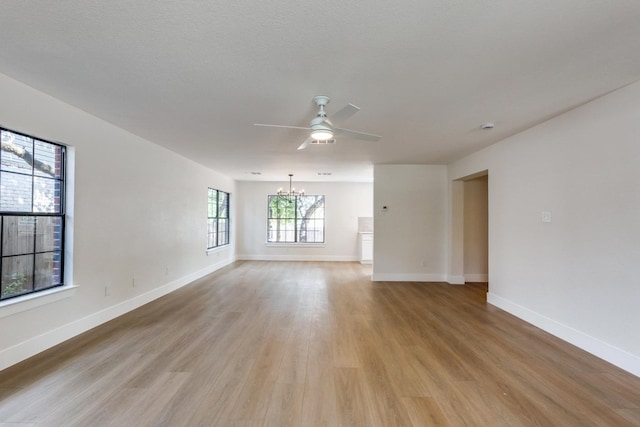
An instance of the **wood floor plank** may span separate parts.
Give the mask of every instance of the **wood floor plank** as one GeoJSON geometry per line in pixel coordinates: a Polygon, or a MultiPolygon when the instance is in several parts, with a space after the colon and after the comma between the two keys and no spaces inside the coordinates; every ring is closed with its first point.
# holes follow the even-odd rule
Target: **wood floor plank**
{"type": "Polygon", "coordinates": [[[278,382],[270,398],[270,403],[264,418],[264,426],[297,426],[301,425],[304,394],[304,384],[300,383],[282,383],[278,382]]]}
{"type": "MultiPolygon", "coordinates": [[[[166,414],[166,408],[177,393],[191,377],[191,373],[179,372],[163,372],[144,392],[136,394],[131,403],[126,409],[112,414],[109,424],[113,426],[123,426],[127,425],[138,426],[147,424],[152,425],[162,425],[168,414],[166,414]]],[[[89,425],[94,422],[94,418],[87,418],[89,419],[79,420],[78,424],[82,424],[89,425]]]]}
{"type": "Polygon", "coordinates": [[[240,261],[0,373],[0,425],[51,426],[380,426],[587,426],[640,426],[640,379],[616,368],[486,303],[487,284],[452,286],[442,283],[370,282],[371,267],[349,262],[272,262],[240,261]]]}
{"type": "Polygon", "coordinates": [[[447,427],[452,425],[447,419],[435,398],[429,397],[403,397],[402,401],[409,417],[412,426],[419,427],[447,427]]]}
{"type": "Polygon", "coordinates": [[[306,333],[309,337],[308,355],[305,376],[301,426],[326,427],[338,425],[336,391],[333,372],[334,366],[331,336],[330,330],[324,325],[326,321],[325,312],[326,308],[318,308],[309,326],[310,330],[306,333]]]}
{"type": "Polygon", "coordinates": [[[339,425],[346,426],[375,426],[380,424],[380,420],[377,420],[373,412],[372,402],[368,401],[365,388],[366,387],[365,380],[360,369],[356,368],[348,368],[338,367],[333,370],[335,386],[335,395],[337,402],[339,425]]]}

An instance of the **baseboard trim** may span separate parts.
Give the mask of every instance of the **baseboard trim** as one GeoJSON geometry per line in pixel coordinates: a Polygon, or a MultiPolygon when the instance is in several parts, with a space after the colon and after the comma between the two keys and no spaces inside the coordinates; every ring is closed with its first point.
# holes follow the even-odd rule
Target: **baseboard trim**
{"type": "Polygon", "coordinates": [[[446,275],[437,274],[413,273],[415,274],[399,273],[375,273],[371,276],[373,281],[383,281],[406,282],[442,282],[446,281],[446,275]]]}
{"type": "Polygon", "coordinates": [[[464,277],[465,282],[488,282],[488,274],[465,274],[464,277]]]}
{"type": "Polygon", "coordinates": [[[250,261],[306,261],[329,262],[350,262],[359,261],[359,257],[349,256],[314,255],[306,255],[285,254],[281,255],[238,255],[235,259],[250,261]]]}
{"type": "Polygon", "coordinates": [[[460,276],[449,275],[446,280],[449,284],[456,285],[464,285],[465,283],[465,276],[460,275],[460,276]]]}
{"type": "Polygon", "coordinates": [[[168,283],[160,287],[109,307],[105,309],[57,328],[8,348],[0,352],[0,370],[5,369],[65,341],[111,320],[178,289],[192,282],[234,262],[236,259],[227,259],[168,283]]]}
{"type": "Polygon", "coordinates": [[[487,302],[551,334],[588,352],[634,375],[640,377],[640,357],[584,333],[531,310],[511,301],[489,292],[487,295],[487,302]]]}

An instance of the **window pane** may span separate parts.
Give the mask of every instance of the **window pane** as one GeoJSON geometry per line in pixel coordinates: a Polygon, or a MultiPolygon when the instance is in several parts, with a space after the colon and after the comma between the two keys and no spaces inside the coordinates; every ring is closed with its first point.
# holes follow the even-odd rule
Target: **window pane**
{"type": "Polygon", "coordinates": [[[61,251],[62,235],[63,231],[62,224],[62,218],[58,217],[38,217],[36,227],[36,246],[35,251],[40,252],[61,251]]]}
{"type": "Polygon", "coordinates": [[[7,212],[31,212],[32,208],[32,176],[16,174],[8,172],[2,172],[0,175],[0,210],[7,212]]]}
{"type": "Polygon", "coordinates": [[[35,217],[25,216],[16,217],[12,216],[4,216],[3,221],[2,252],[3,256],[18,255],[32,253],[34,250],[34,227],[35,217]]]}
{"type": "Polygon", "coordinates": [[[293,219],[296,215],[296,207],[295,198],[292,198],[290,202],[288,198],[274,195],[269,196],[269,218],[289,218],[293,219]]]}
{"type": "Polygon", "coordinates": [[[268,198],[268,218],[273,218],[278,216],[276,212],[277,212],[277,196],[269,195],[268,198]]]}
{"type": "Polygon", "coordinates": [[[9,171],[22,173],[31,175],[32,171],[32,166],[23,158],[33,158],[33,139],[28,137],[11,132],[3,130],[1,132],[1,136],[3,147],[1,154],[1,169],[4,171],[9,171]]]}
{"type": "Polygon", "coordinates": [[[33,212],[40,212],[57,213],[61,212],[60,199],[61,194],[60,190],[61,186],[61,182],[56,180],[38,177],[34,177],[33,212]]]}
{"type": "Polygon", "coordinates": [[[295,221],[290,219],[284,219],[280,220],[276,219],[270,219],[268,222],[268,242],[295,242],[295,221]]]}
{"type": "Polygon", "coordinates": [[[33,255],[20,256],[4,258],[2,260],[2,267],[1,296],[2,298],[16,295],[32,291],[33,287],[33,279],[32,275],[33,263],[33,255]]]}
{"type": "Polygon", "coordinates": [[[208,218],[212,218],[217,216],[217,191],[212,189],[208,189],[208,218]]]}
{"type": "Polygon", "coordinates": [[[50,253],[36,254],[35,258],[36,263],[35,268],[35,285],[34,289],[41,289],[51,287],[61,283],[61,254],[58,252],[48,252],[50,253]]]}
{"type": "Polygon", "coordinates": [[[211,248],[216,246],[217,234],[217,221],[214,219],[209,219],[208,222],[208,248],[211,248]]]}
{"type": "Polygon", "coordinates": [[[228,236],[229,232],[228,228],[229,224],[227,219],[219,219],[218,222],[218,243],[217,241],[218,246],[228,244],[228,236]]]}
{"type": "Polygon", "coordinates": [[[268,230],[267,242],[277,242],[278,240],[278,220],[268,219],[268,230]]]}
{"type": "Polygon", "coordinates": [[[218,217],[221,218],[227,218],[228,216],[228,193],[227,193],[220,191],[218,193],[218,217]]]}
{"type": "Polygon", "coordinates": [[[57,178],[62,178],[62,147],[35,139],[34,143],[35,149],[34,174],[36,175],[57,178]]]}
{"type": "Polygon", "coordinates": [[[298,209],[300,218],[309,218],[313,217],[320,218],[324,218],[324,196],[301,196],[299,199],[299,205],[298,209]]]}
{"type": "Polygon", "coordinates": [[[298,223],[298,241],[302,243],[324,243],[324,219],[301,219],[298,223]]]}

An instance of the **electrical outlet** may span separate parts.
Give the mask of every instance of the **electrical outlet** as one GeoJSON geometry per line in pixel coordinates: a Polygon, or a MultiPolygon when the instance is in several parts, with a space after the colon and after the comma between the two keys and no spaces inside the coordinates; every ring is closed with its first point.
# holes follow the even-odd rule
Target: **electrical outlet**
{"type": "Polygon", "coordinates": [[[136,285],[136,281],[135,277],[132,277],[132,286],[134,289],[136,285]]]}
{"type": "Polygon", "coordinates": [[[541,214],[541,222],[544,223],[551,223],[552,221],[552,212],[550,211],[542,211],[541,214]]]}
{"type": "Polygon", "coordinates": [[[111,294],[111,287],[110,285],[106,285],[105,288],[105,296],[110,296],[111,294]]]}

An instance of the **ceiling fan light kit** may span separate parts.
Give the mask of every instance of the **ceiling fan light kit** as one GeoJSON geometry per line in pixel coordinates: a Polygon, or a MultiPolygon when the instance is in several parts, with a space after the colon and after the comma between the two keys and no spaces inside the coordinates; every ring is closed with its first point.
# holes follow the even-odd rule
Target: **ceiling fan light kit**
{"type": "Polygon", "coordinates": [[[296,126],[261,124],[254,124],[258,126],[275,127],[295,129],[305,129],[310,131],[310,136],[298,147],[298,151],[304,149],[311,144],[323,144],[323,142],[329,143],[335,143],[334,136],[341,135],[352,138],[368,141],[377,141],[381,138],[380,136],[352,130],[335,127],[332,122],[341,122],[347,119],[360,110],[356,105],[349,104],[331,116],[332,121],[328,118],[324,108],[330,101],[329,96],[319,95],[313,98],[314,103],[316,104],[319,110],[315,117],[311,120],[308,128],[296,126]]]}
{"type": "Polygon", "coordinates": [[[310,144],[315,145],[323,145],[334,144],[336,143],[336,139],[320,140],[311,139],[310,144]]]}
{"type": "Polygon", "coordinates": [[[329,129],[318,129],[316,130],[312,130],[311,135],[310,135],[313,140],[321,141],[325,141],[331,139],[333,136],[333,132],[329,129]]]}

